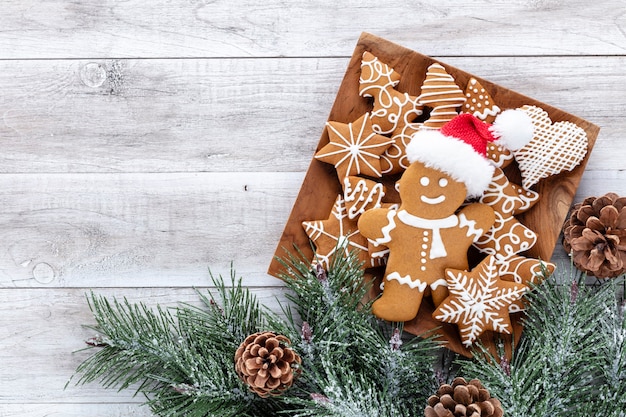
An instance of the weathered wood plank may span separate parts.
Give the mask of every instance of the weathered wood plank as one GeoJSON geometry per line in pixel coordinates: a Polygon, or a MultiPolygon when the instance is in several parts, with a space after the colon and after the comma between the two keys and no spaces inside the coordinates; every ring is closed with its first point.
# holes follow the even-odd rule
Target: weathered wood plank
{"type": "MultiPolygon", "coordinates": [[[[94,332],[84,327],[95,323],[87,304],[86,297],[87,289],[12,289],[0,288],[0,338],[2,342],[0,376],[0,415],[5,417],[4,410],[17,412],[21,405],[32,404],[32,414],[43,404],[56,403],[59,410],[64,410],[61,405],[66,403],[68,408],[88,410],[106,403],[117,404],[118,410],[133,408],[127,403],[140,403],[144,401],[143,397],[133,397],[134,389],[119,392],[115,389],[106,390],[96,383],[77,386],[72,378],[78,365],[95,351],[78,351],[85,347],[84,341],[94,336],[94,332]]],[[[175,306],[180,303],[201,304],[194,290],[189,288],[180,289],[170,288],[153,289],[101,288],[93,291],[100,295],[121,299],[125,297],[132,302],[142,302],[149,306],[175,306]]],[[[277,299],[286,302],[279,287],[252,290],[262,304],[277,309],[277,299]]],[[[97,416],[115,416],[119,414],[108,412],[97,416]]],[[[198,289],[204,293],[207,289],[198,289]]]]}
{"type": "MultiPolygon", "coordinates": [[[[0,172],[101,172],[304,171],[309,164],[348,62],[345,58],[309,59],[284,59],[56,61],[0,61],[0,109],[2,113],[0,132],[3,150],[0,156],[0,172]]],[[[603,127],[587,169],[624,169],[624,155],[618,151],[626,126],[624,97],[626,93],[623,70],[626,66],[626,57],[580,57],[472,58],[446,58],[447,63],[596,123],[603,127]]]]}
{"type": "MultiPolygon", "coordinates": [[[[304,173],[204,173],[200,174],[0,174],[0,228],[4,232],[0,250],[0,287],[79,287],[202,286],[210,283],[208,270],[227,275],[232,264],[248,285],[276,285],[277,281],[265,274],[300,187],[304,173]]],[[[575,201],[591,195],[612,191],[626,195],[626,171],[586,171],[575,201]]]]}
{"type": "Polygon", "coordinates": [[[0,286],[90,287],[107,286],[202,286],[210,283],[209,268],[215,273],[229,273],[231,261],[249,285],[277,285],[278,280],[268,277],[265,273],[302,179],[302,173],[200,173],[186,174],[0,174],[0,227],[3,237],[0,246],[0,286]]]}
{"type": "Polygon", "coordinates": [[[209,57],[288,56],[345,56],[350,54],[361,31],[366,30],[427,54],[452,55],[533,55],[624,54],[626,44],[625,36],[626,20],[622,3],[618,0],[583,1],[530,0],[510,2],[483,0],[460,4],[452,0],[405,2],[382,0],[373,7],[363,7],[362,2],[336,2],[325,0],[286,3],[278,0],[259,2],[250,0],[177,3],[163,0],[147,2],[136,0],[129,1],[69,2],[59,1],[11,0],[3,2],[0,35],[0,59],[114,57],[209,57]]]}
{"type": "Polygon", "coordinates": [[[71,403],[65,404],[49,403],[27,404],[4,404],[0,403],[0,414],[4,417],[83,417],[87,416],[108,417],[154,417],[148,407],[143,407],[136,403],[121,404],[105,403],[71,403]]]}

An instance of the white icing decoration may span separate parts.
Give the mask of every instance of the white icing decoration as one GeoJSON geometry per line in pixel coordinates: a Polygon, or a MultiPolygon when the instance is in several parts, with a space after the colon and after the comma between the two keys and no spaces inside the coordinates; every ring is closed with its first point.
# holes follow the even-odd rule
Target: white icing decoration
{"type": "Polygon", "coordinates": [[[462,343],[468,348],[484,330],[490,329],[500,333],[511,333],[511,325],[500,316],[502,306],[509,306],[519,300],[528,289],[524,286],[515,286],[511,288],[503,288],[498,286],[499,275],[496,267],[495,258],[491,257],[486,264],[481,264],[476,268],[481,268],[477,276],[461,271],[447,271],[446,278],[450,295],[454,297],[450,302],[444,301],[435,312],[434,318],[441,321],[459,324],[462,343]]]}
{"type": "Polygon", "coordinates": [[[466,235],[467,237],[471,237],[474,241],[484,234],[484,230],[480,228],[476,228],[476,221],[467,219],[467,218],[463,212],[458,216],[459,220],[459,225],[461,228],[466,227],[468,228],[466,235]]]}
{"type": "Polygon", "coordinates": [[[420,196],[420,200],[425,203],[430,205],[434,205],[442,203],[447,198],[443,194],[439,196],[434,198],[430,198],[425,196],[424,195],[420,196]]]}
{"type": "Polygon", "coordinates": [[[422,292],[425,290],[428,284],[427,283],[423,283],[418,279],[412,280],[410,275],[402,276],[397,272],[395,271],[387,275],[386,279],[390,281],[395,280],[402,284],[408,285],[412,289],[418,288],[422,292]]]}
{"type": "MultiPolygon", "coordinates": [[[[459,218],[454,215],[440,219],[425,219],[412,215],[403,209],[397,214],[400,221],[410,226],[422,229],[428,229],[424,231],[432,230],[433,235],[429,258],[434,259],[447,256],[447,253],[440,234],[440,229],[455,227],[459,224],[459,218]]],[[[423,241],[427,241],[426,237],[423,241]]]]}
{"type": "Polygon", "coordinates": [[[566,171],[570,171],[580,164],[587,152],[588,143],[585,130],[573,123],[568,121],[552,122],[547,112],[537,106],[525,106],[520,109],[524,111],[531,117],[534,128],[534,136],[531,141],[520,149],[514,151],[515,157],[518,162],[522,176],[522,184],[527,190],[542,179],[566,171]]]}
{"type": "Polygon", "coordinates": [[[380,203],[384,195],[384,187],[382,183],[377,183],[360,177],[353,188],[351,179],[356,177],[344,177],[344,197],[346,204],[348,207],[348,217],[351,219],[355,219],[369,209],[380,207],[380,203]],[[368,184],[374,184],[370,190],[368,184]]]}
{"type": "Polygon", "coordinates": [[[448,286],[447,281],[443,278],[441,278],[437,280],[430,284],[430,288],[433,290],[435,290],[439,287],[446,287],[448,286]]]}
{"type": "Polygon", "coordinates": [[[428,120],[424,123],[424,127],[429,129],[438,128],[457,115],[456,109],[464,104],[466,100],[465,95],[455,83],[454,78],[445,71],[444,67],[437,63],[435,63],[428,67],[421,93],[418,99],[420,103],[428,106],[433,107],[428,120]]]}
{"type": "Polygon", "coordinates": [[[383,245],[391,241],[392,239],[390,235],[391,231],[395,229],[396,227],[395,219],[397,212],[396,210],[389,210],[387,213],[387,218],[388,224],[381,229],[382,237],[371,240],[376,246],[383,245]]]}

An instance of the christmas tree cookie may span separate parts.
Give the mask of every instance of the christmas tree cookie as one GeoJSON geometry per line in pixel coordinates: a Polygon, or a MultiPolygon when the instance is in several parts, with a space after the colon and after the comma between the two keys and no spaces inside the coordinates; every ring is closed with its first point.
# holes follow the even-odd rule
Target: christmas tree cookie
{"type": "Polygon", "coordinates": [[[438,63],[434,63],[428,67],[425,79],[422,86],[420,95],[418,98],[419,102],[425,106],[432,108],[429,117],[423,124],[424,128],[431,129],[438,129],[457,115],[459,110],[466,100],[465,95],[455,82],[454,78],[446,72],[445,68],[438,63]]]}
{"type": "Polygon", "coordinates": [[[473,76],[468,83],[465,92],[466,101],[463,107],[463,112],[472,114],[481,120],[487,123],[491,123],[495,120],[496,116],[501,110],[495,103],[489,93],[484,88],[473,76]]]}

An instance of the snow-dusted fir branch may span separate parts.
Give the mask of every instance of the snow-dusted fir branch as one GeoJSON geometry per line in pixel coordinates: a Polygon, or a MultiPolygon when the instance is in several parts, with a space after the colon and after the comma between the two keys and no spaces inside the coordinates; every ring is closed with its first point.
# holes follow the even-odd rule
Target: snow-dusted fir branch
{"type": "Polygon", "coordinates": [[[270,314],[261,307],[254,296],[236,280],[233,272],[229,287],[221,277],[212,277],[216,293],[198,294],[203,306],[182,305],[174,309],[150,308],[141,303],[121,302],[92,294],[87,298],[97,324],[91,328],[99,334],[87,344],[98,351],[79,366],[77,373],[81,375],[78,383],[98,381],[105,387],[123,389],[133,385],[137,392],[146,396],[147,403],[155,414],[161,416],[259,416],[259,410],[279,411],[282,406],[271,400],[264,401],[248,391],[246,386],[239,380],[232,365],[235,352],[243,336],[266,328],[270,314]]]}
{"type": "Polygon", "coordinates": [[[624,318],[621,314],[615,296],[616,280],[609,282],[597,289],[590,289],[584,285],[584,276],[554,276],[527,295],[529,301],[523,337],[515,350],[510,364],[505,358],[495,358],[486,352],[476,355],[476,360],[466,362],[463,370],[465,374],[479,378],[492,394],[501,400],[508,417],[523,417],[566,416],[571,417],[597,415],[623,417],[626,409],[626,395],[624,380],[624,318]]]}
{"type": "Polygon", "coordinates": [[[301,398],[296,401],[301,407],[295,415],[312,416],[404,416],[421,415],[427,397],[433,392],[434,380],[433,368],[435,345],[431,340],[412,337],[406,341],[402,340],[401,326],[394,326],[375,319],[371,312],[368,294],[372,283],[364,281],[364,275],[357,256],[336,257],[327,271],[318,266],[313,271],[306,262],[295,256],[291,257],[285,265],[290,274],[283,277],[292,294],[288,296],[298,316],[304,320],[303,325],[291,330],[301,332],[297,348],[303,356],[304,371],[300,385],[309,393],[308,398],[301,398]],[[364,391],[374,390],[376,395],[364,395],[364,391]]]}

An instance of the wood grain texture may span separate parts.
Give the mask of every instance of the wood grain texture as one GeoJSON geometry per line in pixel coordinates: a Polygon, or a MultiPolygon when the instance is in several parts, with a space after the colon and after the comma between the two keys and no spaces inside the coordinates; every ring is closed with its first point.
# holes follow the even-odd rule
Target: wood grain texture
{"type": "Polygon", "coordinates": [[[148,407],[141,407],[137,401],[133,403],[117,404],[113,403],[83,404],[44,403],[32,404],[6,404],[0,403],[0,414],[4,417],[76,417],[95,416],[118,417],[149,417],[153,416],[148,407]]]}
{"type": "Polygon", "coordinates": [[[336,2],[325,0],[298,2],[238,0],[171,2],[164,0],[146,2],[139,0],[85,2],[10,0],[4,2],[0,34],[0,59],[112,57],[265,57],[288,56],[344,56],[350,54],[361,31],[368,31],[429,55],[477,56],[492,55],[611,55],[624,53],[624,32],[626,28],[626,18],[621,0],[575,1],[551,0],[522,0],[511,2],[483,0],[460,4],[452,0],[426,1],[400,1],[382,0],[367,8],[358,1],[336,2]]]}
{"type": "MultiPolygon", "coordinates": [[[[367,31],[602,126],[574,200],[611,191],[626,195],[624,136],[626,107],[626,11],[620,0],[536,0],[456,2],[451,0],[430,1],[334,2],[323,0],[300,2],[235,0],[143,1],[137,0],[65,1],[3,0],[0,17],[0,285],[0,417],[85,416],[111,417],[151,415],[129,391],[104,390],[96,385],[62,389],[85,353],[72,354],[90,334],[81,325],[92,321],[83,295],[92,288],[103,294],[168,305],[195,299],[190,287],[210,284],[208,269],[227,274],[231,263],[268,305],[276,308],[274,296],[282,294],[281,283],[265,273],[331,109],[360,33],[367,31]]],[[[552,259],[565,268],[569,262],[558,242],[552,259]]]]}
{"type": "Polygon", "coordinates": [[[228,272],[231,264],[253,285],[271,285],[277,281],[267,276],[265,271],[302,177],[300,173],[207,173],[145,174],[4,174],[0,176],[0,225],[4,238],[0,247],[0,286],[34,287],[151,286],[200,286],[209,284],[209,267],[216,273],[228,272]]]}
{"type": "MultiPolygon", "coordinates": [[[[0,61],[0,110],[0,135],[3,150],[0,154],[0,172],[12,173],[71,172],[155,172],[306,171],[348,63],[347,58],[312,58],[282,59],[156,60],[0,61]]],[[[594,57],[446,58],[445,62],[483,78],[601,125],[602,131],[588,165],[589,169],[620,169],[623,165],[622,154],[614,152],[613,144],[621,140],[626,126],[625,83],[621,82],[626,57],[594,57]]]]}

